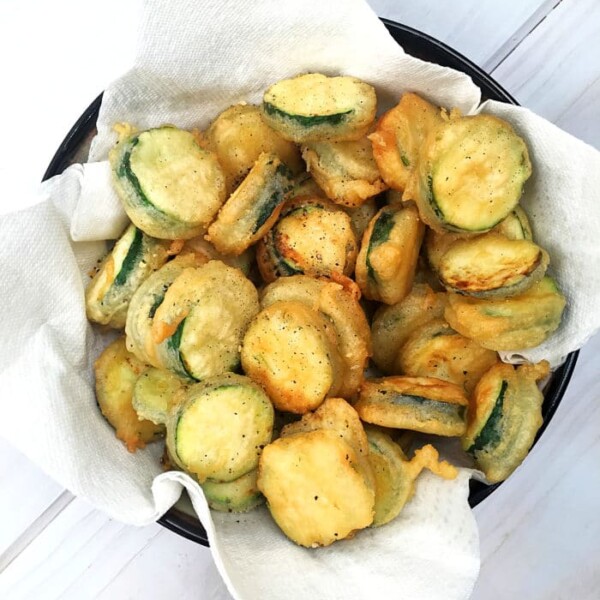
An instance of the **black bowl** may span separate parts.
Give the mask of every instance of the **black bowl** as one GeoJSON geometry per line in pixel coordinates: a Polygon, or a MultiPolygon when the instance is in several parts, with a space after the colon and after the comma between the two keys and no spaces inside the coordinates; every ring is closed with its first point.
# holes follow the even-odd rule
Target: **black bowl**
{"type": "MultiPolygon", "coordinates": [[[[452,68],[466,73],[481,90],[484,98],[517,105],[517,101],[496,82],[476,65],[448,46],[425,34],[406,26],[386,19],[382,19],[392,36],[407,53],[424,60],[452,68]]],[[[86,158],[78,156],[84,146],[93,136],[102,98],[100,94],[77,121],[62,143],[49,165],[43,180],[62,172],[71,163],[86,158]]],[[[554,372],[544,391],[545,398],[542,409],[543,423],[536,437],[535,444],[550,422],[566,390],[577,360],[578,352],[572,352],[567,358],[566,362],[554,372]]],[[[199,521],[191,514],[174,506],[157,522],[180,535],[205,546],[209,545],[205,529],[199,521]]],[[[483,501],[501,484],[487,485],[473,479],[470,483],[469,502],[472,508],[483,501]]]]}

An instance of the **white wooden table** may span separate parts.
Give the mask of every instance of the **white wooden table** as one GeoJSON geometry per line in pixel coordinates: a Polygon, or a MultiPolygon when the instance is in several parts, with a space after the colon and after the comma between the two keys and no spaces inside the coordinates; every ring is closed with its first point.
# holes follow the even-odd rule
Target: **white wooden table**
{"type": "MultiPolygon", "coordinates": [[[[600,360],[600,339],[597,335],[582,351],[571,385],[550,427],[520,470],[475,511],[481,534],[482,569],[473,596],[476,600],[529,599],[600,599],[600,360]]],[[[208,551],[156,525],[136,529],[113,521],[60,487],[9,445],[0,440],[0,599],[168,598],[229,599],[208,551]]],[[[1,212],[26,205],[51,156],[76,117],[98,93],[127,67],[132,56],[137,2],[106,0],[98,2],[75,0],[0,0],[0,52],[3,76],[0,97],[3,136],[0,144],[1,212]]],[[[600,2],[594,0],[421,0],[408,3],[397,0],[370,0],[376,13],[426,31],[457,49],[493,75],[518,101],[600,149],[600,2]]]]}

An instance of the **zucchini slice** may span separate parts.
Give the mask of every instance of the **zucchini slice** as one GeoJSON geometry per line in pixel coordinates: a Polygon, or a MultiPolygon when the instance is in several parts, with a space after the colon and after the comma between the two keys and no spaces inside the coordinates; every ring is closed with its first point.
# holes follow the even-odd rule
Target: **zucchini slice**
{"type": "Polygon", "coordinates": [[[361,240],[370,222],[377,213],[378,211],[378,207],[374,198],[370,198],[358,207],[344,207],[345,212],[351,217],[351,224],[357,240],[361,240]]]}
{"type": "Polygon", "coordinates": [[[335,142],[317,142],[306,145],[302,150],[302,156],[306,163],[307,169],[312,175],[316,182],[331,200],[338,204],[350,207],[360,206],[368,199],[387,189],[387,185],[382,180],[374,158],[371,143],[365,137],[355,141],[335,142]]]}
{"type": "Polygon", "coordinates": [[[458,240],[463,239],[460,234],[445,232],[441,233],[429,228],[428,228],[425,235],[424,249],[428,264],[435,274],[439,274],[440,264],[442,259],[451,246],[458,240]]]}
{"type": "Polygon", "coordinates": [[[438,274],[441,282],[447,290],[471,296],[483,298],[514,296],[524,292],[544,276],[549,262],[548,253],[530,240],[511,240],[500,234],[491,232],[479,237],[455,241],[444,254],[439,264],[438,274]]]}
{"type": "Polygon", "coordinates": [[[516,368],[512,365],[498,363],[486,372],[476,387],[469,410],[467,430],[463,438],[463,448],[474,456],[477,468],[481,469],[490,483],[494,483],[505,480],[522,462],[527,454],[543,421],[541,411],[543,396],[536,382],[546,377],[549,373],[549,365],[545,360],[535,365],[523,365],[516,368]]]}
{"type": "Polygon", "coordinates": [[[185,252],[166,264],[150,276],[137,290],[133,295],[127,313],[125,329],[127,348],[141,360],[157,368],[166,368],[156,355],[156,347],[152,334],[152,325],[155,313],[164,300],[165,294],[176,278],[187,268],[201,265],[208,261],[205,257],[195,253],[185,252]]]}
{"type": "Polygon", "coordinates": [[[276,155],[263,153],[259,157],[247,176],[222,207],[217,218],[209,227],[207,239],[215,246],[218,251],[227,254],[239,255],[265,235],[277,220],[287,193],[291,190],[292,182],[292,174],[276,155]]]}
{"type": "Polygon", "coordinates": [[[218,260],[232,267],[239,269],[248,277],[251,275],[254,269],[255,255],[254,248],[249,248],[238,256],[222,254],[210,242],[206,240],[204,234],[185,241],[183,252],[192,252],[206,258],[205,262],[212,260],[218,260]]]}
{"type": "Polygon", "coordinates": [[[156,440],[164,435],[164,426],[156,424],[148,420],[141,420],[132,405],[132,395],[137,378],[148,367],[127,350],[123,336],[110,344],[94,363],[96,397],[101,411],[106,419],[115,430],[116,437],[121,440],[130,452],[134,452],[138,449],[144,448],[146,444],[156,440]]]}
{"type": "Polygon", "coordinates": [[[115,188],[131,221],[141,230],[154,237],[164,239],[188,239],[203,232],[215,215],[225,199],[225,178],[215,155],[199,146],[193,134],[170,126],[164,126],[135,134],[119,143],[110,153],[115,188]]]}
{"type": "Polygon", "coordinates": [[[294,301],[303,303],[312,309],[317,310],[328,319],[333,326],[337,337],[337,344],[343,365],[344,374],[337,395],[346,398],[352,398],[358,391],[368,359],[372,352],[369,328],[363,309],[355,295],[340,284],[325,280],[319,280],[303,275],[298,275],[280,279],[269,285],[262,291],[261,306],[266,308],[277,302],[294,301]]]}
{"type": "Polygon", "coordinates": [[[452,328],[486,348],[493,350],[521,350],[537,346],[549,337],[559,326],[566,301],[553,280],[546,276],[522,294],[508,298],[492,299],[480,299],[453,294],[449,294],[444,316],[452,328]]]}
{"type": "Polygon", "coordinates": [[[157,307],[152,323],[152,338],[156,346],[156,352],[160,362],[167,368],[184,377],[200,380],[237,368],[239,364],[239,350],[246,328],[259,309],[258,294],[253,284],[237,269],[230,267],[219,261],[211,261],[201,267],[185,269],[173,282],[165,293],[163,302],[157,307]]]}
{"type": "Polygon", "coordinates": [[[151,238],[131,224],[105,258],[86,289],[86,311],[88,319],[97,323],[120,329],[125,326],[127,312],[132,295],[148,276],[167,262],[170,254],[170,242],[151,238]]]}
{"type": "Polygon", "coordinates": [[[373,468],[376,483],[375,506],[375,515],[372,526],[377,527],[385,524],[396,518],[413,495],[416,480],[423,469],[427,469],[446,479],[454,479],[458,473],[455,467],[444,461],[440,461],[438,453],[433,446],[427,445],[417,450],[413,458],[409,461],[404,454],[399,445],[395,443],[389,435],[373,427],[367,427],[365,431],[369,442],[369,459],[373,468]]]}
{"type": "Polygon", "coordinates": [[[325,198],[326,196],[322,189],[317,184],[308,172],[304,172],[296,178],[292,187],[289,193],[289,199],[293,200],[298,197],[303,196],[325,198]]]}
{"type": "Polygon", "coordinates": [[[258,480],[258,486],[267,499],[267,505],[272,516],[285,535],[297,544],[307,547],[327,546],[338,540],[350,537],[357,530],[367,527],[372,523],[374,514],[374,490],[368,486],[357,467],[357,458],[354,449],[333,430],[316,430],[299,433],[278,439],[265,448],[260,458],[258,480]]]}
{"type": "Polygon", "coordinates": [[[261,241],[257,249],[257,259],[260,272],[265,282],[272,282],[277,278],[303,273],[316,277],[321,276],[351,275],[355,264],[358,248],[350,217],[339,207],[325,199],[301,197],[286,203],[276,224],[261,241]]]}
{"type": "Polygon", "coordinates": [[[356,264],[356,280],[366,298],[383,302],[387,304],[395,304],[407,296],[412,286],[425,229],[414,206],[404,205],[392,205],[383,207],[372,220],[363,237],[361,247],[356,264]]]}
{"type": "Polygon", "coordinates": [[[420,148],[431,131],[442,122],[441,110],[414,93],[406,93],[401,98],[399,104],[387,112],[379,119],[374,132],[368,136],[372,144],[375,161],[383,179],[388,186],[399,191],[405,190],[410,175],[416,167],[420,148]]]}
{"type": "Polygon", "coordinates": [[[316,411],[304,415],[301,420],[284,426],[281,432],[281,437],[317,430],[330,430],[335,432],[351,446],[356,454],[356,467],[363,477],[370,489],[375,490],[375,481],[371,465],[368,460],[369,454],[369,444],[364,428],[356,411],[349,403],[340,398],[327,398],[316,411]]]}
{"type": "Polygon", "coordinates": [[[532,230],[526,212],[518,205],[510,214],[492,230],[506,237],[511,240],[533,240],[532,230]]]}
{"type": "Polygon", "coordinates": [[[167,422],[167,447],[171,457],[181,468],[195,475],[202,485],[208,479],[230,483],[256,468],[261,451],[271,441],[274,418],[273,406],[262,388],[247,377],[231,373],[226,373],[208,379],[204,382],[190,386],[177,410],[171,413],[167,422]]]}
{"type": "Polygon", "coordinates": [[[133,390],[132,405],[140,419],[146,419],[156,424],[166,424],[169,410],[178,403],[180,392],[186,388],[188,382],[169,371],[150,367],[138,377],[133,390]]]}
{"type": "Polygon", "coordinates": [[[351,77],[328,77],[321,74],[313,73],[279,81],[264,92],[262,109],[265,122],[285,139],[300,143],[322,141],[338,141],[355,140],[364,136],[375,118],[376,108],[376,96],[374,88],[361,80],[351,77]]]}
{"type": "Polygon", "coordinates": [[[437,379],[421,377],[386,377],[386,378],[367,380],[362,384],[359,399],[354,407],[363,421],[376,425],[398,429],[405,429],[444,436],[462,436],[466,430],[465,409],[468,402],[462,389],[457,385],[437,379]]]}
{"type": "Polygon", "coordinates": [[[522,194],[524,184],[531,174],[532,169],[526,145],[507,122],[493,116],[481,115],[453,118],[435,128],[428,137],[421,149],[418,163],[416,200],[422,220],[431,227],[441,232],[448,231],[473,234],[488,231],[508,216],[516,206],[522,194]]]}
{"type": "Polygon", "coordinates": [[[299,173],[305,169],[300,156],[300,151],[296,145],[284,139],[264,122],[260,107],[246,104],[238,104],[228,108],[217,116],[206,132],[206,137],[209,146],[216,154],[225,175],[228,193],[231,194],[246,176],[262,153],[274,154],[295,174],[299,173]]]}
{"type": "Polygon", "coordinates": [[[457,333],[441,317],[430,321],[413,330],[398,353],[396,364],[400,367],[400,371],[408,376],[419,377],[430,377],[454,383],[464,389],[468,397],[482,375],[493,365],[499,361],[496,352],[483,348],[475,342],[457,333]]]}
{"type": "Polygon", "coordinates": [[[379,308],[374,316],[371,329],[373,348],[373,360],[379,369],[388,374],[397,374],[401,372],[397,359],[400,350],[414,330],[434,319],[442,317],[446,303],[446,295],[442,293],[435,293],[428,284],[415,284],[408,296],[396,304],[379,308]]]}
{"type": "Polygon", "coordinates": [[[337,395],[342,380],[343,364],[338,350],[336,333],[331,323],[323,316],[303,303],[302,302],[277,302],[262,310],[249,326],[243,341],[241,353],[242,366],[246,374],[265,388],[277,409],[299,414],[303,414],[318,407],[326,397],[337,395]]]}
{"type": "Polygon", "coordinates": [[[221,512],[238,513],[246,513],[263,503],[264,499],[257,486],[257,469],[253,469],[244,475],[230,482],[219,482],[210,480],[206,480],[201,486],[210,508],[221,512]]]}

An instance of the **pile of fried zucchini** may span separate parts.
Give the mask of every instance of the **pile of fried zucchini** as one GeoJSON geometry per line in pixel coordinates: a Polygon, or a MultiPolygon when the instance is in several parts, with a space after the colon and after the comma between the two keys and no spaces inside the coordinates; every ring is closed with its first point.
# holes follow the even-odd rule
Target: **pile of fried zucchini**
{"type": "Polygon", "coordinates": [[[245,512],[266,501],[273,518],[291,540],[306,547],[325,546],[396,518],[413,493],[416,480],[423,468],[450,480],[458,474],[421,435],[457,438],[490,483],[504,480],[524,459],[541,424],[542,395],[538,383],[550,373],[547,362],[516,367],[500,362],[497,351],[529,349],[543,342],[558,326],[566,302],[548,272],[549,254],[534,241],[530,222],[518,202],[532,168],[526,144],[507,122],[488,115],[466,116],[447,111],[410,92],[377,120],[375,88],[355,78],[307,74],[275,83],[265,92],[262,106],[238,104],[219,114],[205,132],[186,131],[167,125],[139,132],[126,123],[116,127],[121,137],[110,156],[115,187],[131,223],[96,270],[86,292],[86,315],[97,325],[124,331],[95,362],[97,401],[104,416],[131,452],[163,437],[166,441],[164,463],[194,476],[213,510],[245,512]]]}

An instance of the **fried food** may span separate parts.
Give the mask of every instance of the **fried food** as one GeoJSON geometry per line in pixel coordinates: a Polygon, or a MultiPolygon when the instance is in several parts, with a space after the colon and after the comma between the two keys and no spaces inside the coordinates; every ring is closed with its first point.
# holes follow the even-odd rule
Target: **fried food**
{"type": "Polygon", "coordinates": [[[542,343],[559,325],[566,301],[551,278],[546,276],[522,294],[508,298],[492,299],[479,299],[453,294],[448,295],[448,305],[445,310],[445,318],[453,329],[491,350],[516,350],[532,348],[542,343]]]}
{"type": "Polygon", "coordinates": [[[206,480],[201,486],[210,508],[221,512],[240,513],[246,513],[263,503],[264,499],[257,486],[257,481],[258,469],[253,469],[244,475],[230,482],[221,482],[210,480],[206,480]]]}
{"type": "Polygon", "coordinates": [[[185,390],[190,381],[178,376],[171,372],[166,370],[149,367],[138,377],[133,390],[132,405],[140,419],[146,419],[156,424],[162,424],[166,423],[169,410],[176,405],[181,392],[185,390]]]}
{"type": "Polygon", "coordinates": [[[490,484],[505,480],[523,461],[534,441],[536,434],[543,422],[541,411],[543,396],[536,383],[549,374],[549,365],[546,360],[534,365],[522,365],[518,367],[502,363],[494,365],[482,378],[476,388],[468,410],[468,425],[463,440],[463,448],[475,458],[476,467],[482,470],[490,484]]]}
{"type": "Polygon", "coordinates": [[[164,435],[164,426],[139,418],[132,405],[133,391],[137,378],[148,367],[127,350],[124,336],[116,340],[105,349],[94,364],[96,397],[102,414],[115,430],[116,437],[123,442],[130,452],[134,452],[138,449],[144,448],[146,444],[156,440],[164,435]]]}
{"type": "Polygon", "coordinates": [[[319,186],[331,200],[338,204],[350,207],[356,207],[361,205],[368,199],[380,193],[388,187],[382,179],[374,159],[370,141],[365,137],[355,141],[333,142],[316,142],[305,145],[302,150],[302,156],[306,163],[307,168],[319,186]]]}
{"type": "Polygon", "coordinates": [[[364,234],[356,264],[356,280],[366,298],[383,302],[387,304],[395,304],[408,295],[412,286],[425,229],[414,206],[391,205],[382,208],[372,220],[364,234]]]}
{"type": "Polygon", "coordinates": [[[421,377],[398,377],[365,380],[362,384],[359,399],[354,407],[363,421],[384,427],[399,429],[405,429],[444,436],[461,436],[465,431],[465,408],[468,402],[462,389],[457,385],[437,379],[421,377]]]}

